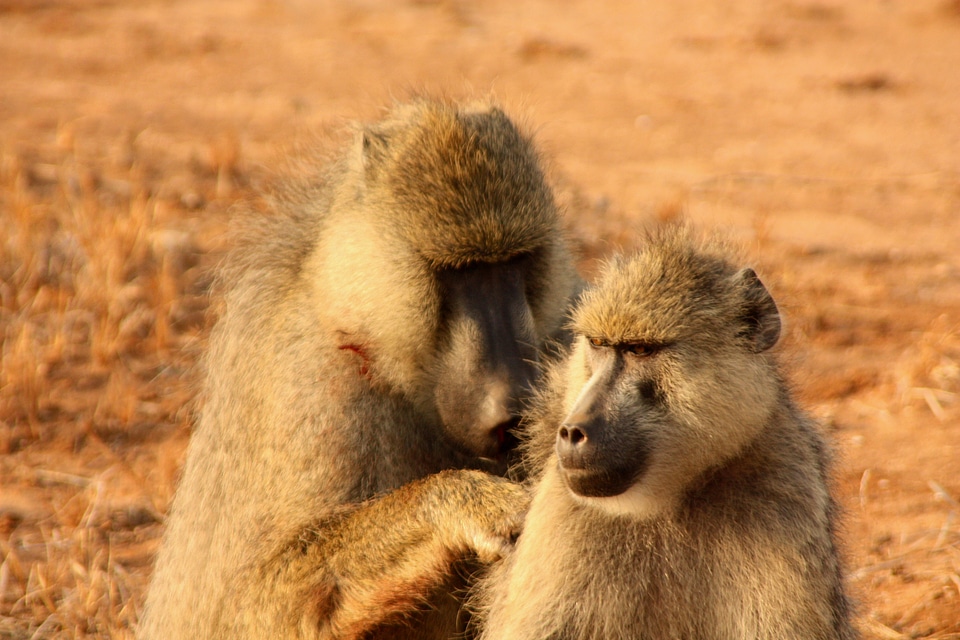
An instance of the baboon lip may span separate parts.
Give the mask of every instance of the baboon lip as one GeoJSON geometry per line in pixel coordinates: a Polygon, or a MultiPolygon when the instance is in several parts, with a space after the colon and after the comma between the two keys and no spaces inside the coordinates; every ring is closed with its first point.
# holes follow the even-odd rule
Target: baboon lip
{"type": "Polygon", "coordinates": [[[496,461],[504,461],[519,445],[519,440],[513,430],[505,426],[501,426],[491,431],[488,436],[481,440],[477,440],[467,445],[467,449],[480,458],[496,461]]]}
{"type": "Polygon", "coordinates": [[[622,494],[630,488],[636,482],[636,474],[625,470],[605,470],[593,468],[580,468],[564,466],[561,462],[560,467],[561,474],[569,490],[580,497],[611,497],[622,494]]]}
{"type": "Polygon", "coordinates": [[[499,425],[491,432],[491,439],[495,444],[496,453],[497,457],[501,457],[509,453],[517,448],[519,444],[519,440],[516,434],[516,428],[518,423],[518,419],[514,419],[499,425]]]}
{"type": "Polygon", "coordinates": [[[576,457],[570,456],[568,457],[560,457],[559,462],[562,469],[566,472],[581,472],[585,471],[590,467],[583,461],[582,457],[576,457]]]}

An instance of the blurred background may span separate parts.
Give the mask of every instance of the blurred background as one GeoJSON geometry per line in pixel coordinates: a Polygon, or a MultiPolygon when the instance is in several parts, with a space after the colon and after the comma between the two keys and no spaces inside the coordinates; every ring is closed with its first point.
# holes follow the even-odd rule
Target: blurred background
{"type": "Polygon", "coordinates": [[[252,201],[303,149],[330,148],[354,120],[375,120],[392,101],[423,92],[460,99],[491,97],[536,135],[588,278],[602,257],[634,245],[641,228],[684,220],[732,235],[742,244],[787,317],[781,356],[799,398],[819,419],[837,448],[836,491],[845,512],[842,532],[852,592],[860,604],[859,623],[866,638],[960,638],[960,90],[960,3],[956,0],[484,0],[343,0],[0,0],[0,638],[132,637],[189,434],[197,387],[196,363],[215,313],[207,292],[235,204],[252,201]]]}

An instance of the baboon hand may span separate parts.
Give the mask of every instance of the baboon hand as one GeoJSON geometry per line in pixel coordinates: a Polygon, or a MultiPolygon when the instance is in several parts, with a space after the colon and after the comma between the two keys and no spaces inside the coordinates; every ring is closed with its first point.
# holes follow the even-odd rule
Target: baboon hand
{"type": "Polygon", "coordinates": [[[500,477],[477,471],[460,470],[449,473],[452,486],[446,487],[453,490],[455,497],[451,497],[450,503],[456,505],[454,511],[449,514],[452,520],[455,546],[476,554],[482,563],[492,563],[505,557],[511,550],[522,528],[523,521],[530,502],[530,497],[526,489],[520,485],[500,477]]]}

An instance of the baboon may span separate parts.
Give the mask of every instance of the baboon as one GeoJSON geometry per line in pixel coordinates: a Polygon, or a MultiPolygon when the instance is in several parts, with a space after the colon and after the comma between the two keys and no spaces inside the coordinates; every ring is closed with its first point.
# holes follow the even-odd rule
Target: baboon
{"type": "Polygon", "coordinates": [[[804,640],[853,638],[834,534],[836,510],[828,490],[827,448],[815,425],[793,402],[770,349],[778,340],[781,326],[777,305],[751,268],[735,269],[732,246],[716,237],[702,236],[684,226],[651,233],[637,254],[607,264],[596,286],[585,291],[572,313],[575,338],[568,355],[550,365],[530,418],[526,457],[535,485],[532,503],[514,552],[480,584],[474,603],[484,639],[804,640]]]}
{"type": "Polygon", "coordinates": [[[521,402],[534,382],[539,350],[560,330],[577,280],[556,206],[533,144],[498,107],[419,99],[395,107],[382,121],[360,128],[353,143],[316,181],[307,180],[278,199],[225,262],[222,312],[209,340],[202,407],[169,516],[139,635],[144,639],[444,637],[458,627],[458,601],[450,594],[460,562],[491,561],[507,548],[529,499],[520,487],[487,472],[503,473],[521,402]]]}

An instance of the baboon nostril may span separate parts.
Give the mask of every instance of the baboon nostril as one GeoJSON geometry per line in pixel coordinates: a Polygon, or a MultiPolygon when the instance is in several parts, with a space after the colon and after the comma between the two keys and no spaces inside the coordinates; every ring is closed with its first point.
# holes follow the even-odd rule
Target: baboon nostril
{"type": "Polygon", "coordinates": [[[559,431],[560,438],[567,441],[571,444],[576,445],[586,440],[586,435],[580,428],[573,426],[562,426],[559,431]]]}

